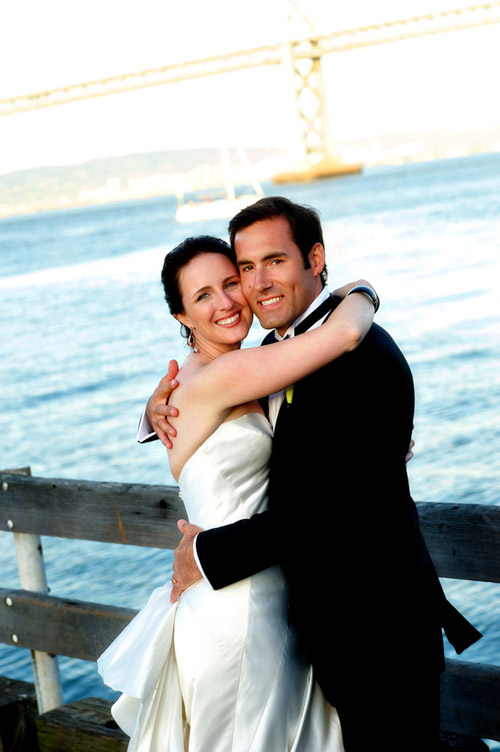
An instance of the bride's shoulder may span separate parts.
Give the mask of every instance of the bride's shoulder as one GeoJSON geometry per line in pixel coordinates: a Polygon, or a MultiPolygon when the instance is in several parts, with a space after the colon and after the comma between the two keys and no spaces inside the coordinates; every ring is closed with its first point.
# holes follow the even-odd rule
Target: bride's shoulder
{"type": "Polygon", "coordinates": [[[197,381],[201,381],[205,374],[206,370],[209,366],[211,361],[202,355],[198,356],[199,354],[191,353],[181,366],[176,378],[179,383],[179,387],[181,386],[190,390],[196,386],[197,381]]]}
{"type": "Polygon", "coordinates": [[[216,380],[210,379],[210,367],[213,361],[200,354],[192,353],[182,365],[177,375],[178,386],[171,394],[169,400],[170,405],[179,409],[185,410],[190,408],[198,410],[202,409],[206,412],[210,413],[217,408],[217,385],[216,380]],[[210,396],[210,401],[206,398],[210,396]]]}

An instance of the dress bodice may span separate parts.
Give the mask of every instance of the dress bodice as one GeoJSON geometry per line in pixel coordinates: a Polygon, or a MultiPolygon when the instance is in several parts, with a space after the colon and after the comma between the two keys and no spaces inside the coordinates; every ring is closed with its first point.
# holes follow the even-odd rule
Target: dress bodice
{"type": "Polygon", "coordinates": [[[207,529],[252,516],[266,508],[270,458],[273,438],[272,429],[264,414],[252,412],[223,423],[211,434],[186,462],[179,477],[179,488],[190,522],[207,529]]]}

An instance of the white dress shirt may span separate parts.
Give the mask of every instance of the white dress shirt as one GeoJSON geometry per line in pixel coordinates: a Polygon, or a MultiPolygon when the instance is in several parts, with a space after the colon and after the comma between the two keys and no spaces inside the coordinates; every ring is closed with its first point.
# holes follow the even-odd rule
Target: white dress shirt
{"type": "Polygon", "coordinates": [[[144,408],[140,421],[138,428],[137,437],[137,441],[140,443],[144,443],[151,440],[157,438],[156,434],[147,417],[146,412],[146,408],[144,408]]]}

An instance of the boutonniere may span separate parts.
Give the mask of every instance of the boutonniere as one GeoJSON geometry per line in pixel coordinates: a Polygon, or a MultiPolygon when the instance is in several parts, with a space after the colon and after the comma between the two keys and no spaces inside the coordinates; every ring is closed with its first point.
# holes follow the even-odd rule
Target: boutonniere
{"type": "Polygon", "coordinates": [[[285,393],[287,405],[290,406],[292,403],[294,391],[294,385],[290,385],[286,390],[285,393]]]}

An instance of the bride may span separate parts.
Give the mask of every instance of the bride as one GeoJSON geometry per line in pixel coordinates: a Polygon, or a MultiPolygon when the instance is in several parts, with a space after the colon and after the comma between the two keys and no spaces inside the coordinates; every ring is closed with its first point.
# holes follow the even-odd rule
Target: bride
{"type": "MultiPolygon", "coordinates": [[[[155,590],[147,604],[98,660],[98,669],[106,684],[122,693],[112,710],[114,718],[130,737],[129,752],[313,752],[343,752],[339,718],[314,681],[311,667],[302,659],[287,619],[285,580],[279,567],[273,567],[216,592],[203,579],[184,592],[180,600],[170,605],[171,583],[155,590]]],[[[254,515],[266,508],[269,464],[273,432],[258,400],[292,384],[357,346],[372,324],[374,307],[365,295],[347,296],[322,326],[301,336],[264,347],[239,349],[252,324],[252,313],[242,293],[239,274],[230,247],[222,240],[204,236],[186,240],[166,255],[162,277],[169,310],[180,321],[192,351],[179,371],[175,399],[180,429],[174,447],[168,450],[170,468],[178,484],[190,520],[205,529],[254,515]]]]}

